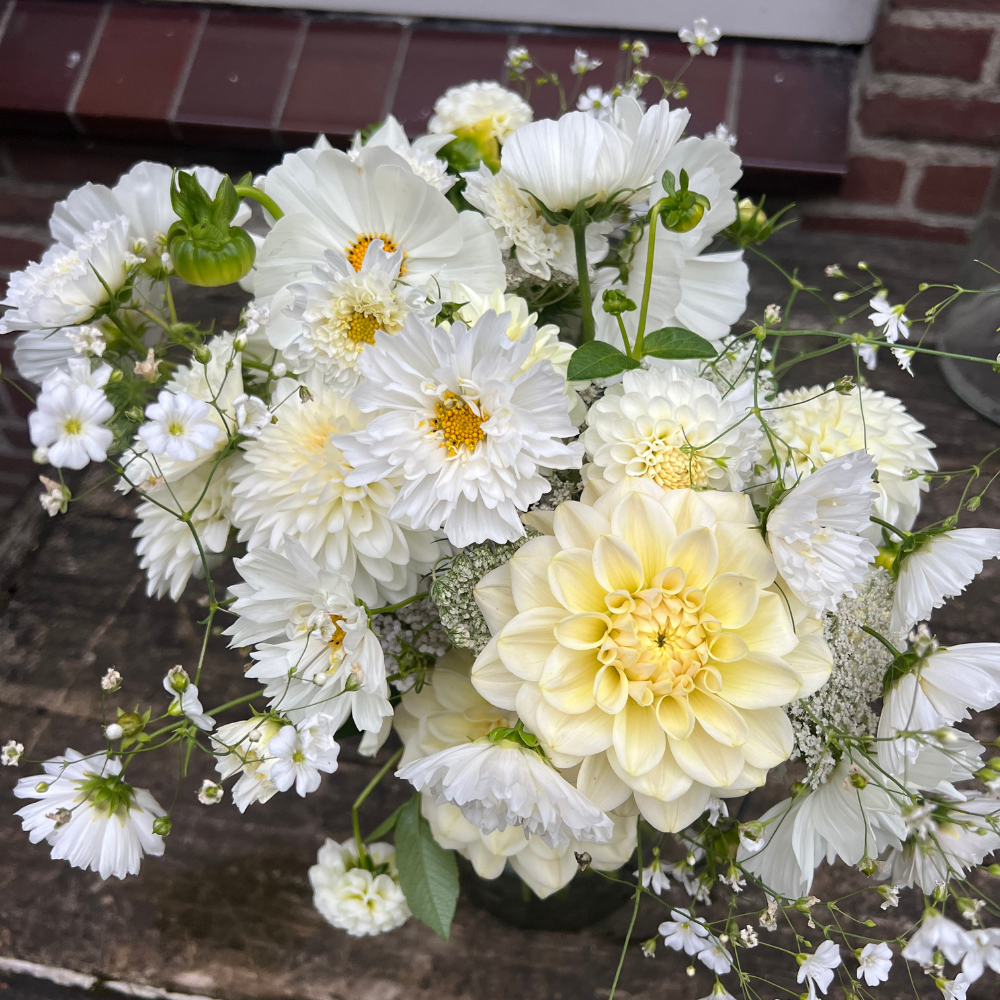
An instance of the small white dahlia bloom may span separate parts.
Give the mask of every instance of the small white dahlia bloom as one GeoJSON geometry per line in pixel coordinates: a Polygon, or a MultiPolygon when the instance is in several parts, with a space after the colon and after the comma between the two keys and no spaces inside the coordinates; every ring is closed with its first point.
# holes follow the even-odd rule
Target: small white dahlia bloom
{"type": "Polygon", "coordinates": [[[858,957],[859,966],[855,974],[859,980],[863,977],[868,986],[875,986],[888,980],[891,971],[892,961],[892,951],[884,941],[877,944],[866,944],[858,957]]]}
{"type": "Polygon", "coordinates": [[[932,966],[934,962],[934,953],[939,950],[950,964],[956,965],[961,961],[973,943],[967,931],[953,921],[937,913],[924,917],[919,927],[902,951],[903,958],[923,966],[932,966]]]}
{"type": "Polygon", "coordinates": [[[876,462],[867,452],[858,451],[834,460],[805,478],[783,496],[767,519],[767,540],[781,575],[796,597],[815,611],[835,611],[843,596],[856,597],[856,585],[861,583],[878,553],[877,548],[862,535],[869,527],[875,492],[871,480],[876,462]]]}
{"type": "Polygon", "coordinates": [[[349,840],[339,844],[329,838],[318,852],[316,864],[308,870],[315,908],[331,925],[355,937],[372,936],[390,931],[402,925],[411,915],[398,881],[398,873],[395,863],[395,850],[391,845],[379,842],[366,845],[366,849],[375,867],[387,866],[385,871],[377,876],[360,865],[354,840],[349,840]]]}
{"type": "Polygon", "coordinates": [[[435,102],[433,115],[428,124],[428,132],[434,134],[471,132],[503,143],[522,126],[532,121],[533,113],[531,106],[518,94],[494,82],[471,82],[464,85],[450,88],[435,102]]]}
{"type": "Polygon", "coordinates": [[[668,490],[693,488],[740,491],[751,477],[762,434],[759,423],[731,400],[723,398],[718,388],[709,381],[675,368],[625,371],[621,383],[609,387],[604,396],[592,405],[583,439],[591,463],[584,468],[584,478],[614,484],[630,477],[645,478],[668,490]]]}
{"type": "Polygon", "coordinates": [[[164,688],[173,699],[167,713],[173,715],[183,715],[199,729],[205,731],[211,731],[215,725],[215,720],[210,716],[205,714],[199,695],[198,688],[191,680],[185,669],[180,664],[169,670],[163,681],[164,688]]]}
{"type": "Polygon", "coordinates": [[[163,837],[154,832],[154,821],[166,813],[147,790],[130,786],[119,777],[121,766],[120,761],[100,755],[88,758],[68,748],[63,755],[44,762],[45,776],[31,776],[20,779],[13,792],[17,798],[38,799],[17,812],[33,844],[45,840],[52,846],[52,859],[69,861],[72,866],[97,872],[104,879],[138,873],[143,855],[160,856],[164,851],[163,837]]]}
{"type": "Polygon", "coordinates": [[[404,765],[395,773],[421,791],[426,790],[439,804],[446,802],[456,806],[467,820],[485,833],[502,832],[509,826],[521,826],[526,839],[533,834],[553,849],[566,845],[570,840],[609,842],[613,833],[613,822],[608,816],[568,782],[537,752],[511,740],[496,742],[484,738],[464,745],[457,745],[404,765]]]}
{"type": "Polygon", "coordinates": [[[233,520],[250,552],[262,547],[281,552],[286,537],[295,538],[318,564],[347,578],[355,594],[371,606],[394,602],[416,593],[418,578],[429,570],[440,554],[432,532],[415,530],[391,512],[403,475],[382,476],[364,486],[346,483],[354,470],[338,443],[340,437],[362,428],[369,418],[360,414],[353,402],[314,376],[304,379],[310,395],[304,400],[294,379],[280,380],[274,387],[277,422],[265,425],[256,439],[242,443],[244,462],[233,469],[233,520]]]}
{"type": "Polygon", "coordinates": [[[797,978],[797,983],[802,983],[808,979],[810,984],[810,992],[812,992],[814,983],[825,995],[834,977],[834,971],[841,963],[840,946],[833,941],[825,940],[810,954],[799,956],[800,962],[797,978]]]}
{"type": "Polygon", "coordinates": [[[185,393],[175,393],[165,390],[158,393],[157,402],[148,406],[146,412],[147,422],[139,428],[138,435],[151,455],[165,454],[178,462],[192,462],[203,453],[212,449],[221,433],[220,428],[213,422],[207,419],[211,408],[205,401],[191,397],[185,393]]]}
{"type": "Polygon", "coordinates": [[[393,480],[401,481],[390,514],[420,529],[443,529],[451,543],[460,546],[491,540],[505,542],[524,536],[519,515],[551,488],[539,468],[564,469],[580,467],[584,446],[563,440],[575,436],[564,394],[565,381],[548,363],[539,363],[522,372],[536,339],[530,331],[514,342],[506,334],[509,317],[488,312],[470,328],[455,322],[449,330],[431,327],[411,317],[403,332],[392,338],[377,334],[375,345],[362,355],[359,365],[364,378],[352,399],[360,410],[374,415],[362,428],[334,439],[353,468],[344,479],[348,486],[361,487],[393,480]]]}
{"type": "Polygon", "coordinates": [[[114,438],[113,432],[104,425],[114,415],[114,408],[101,389],[81,384],[74,385],[63,381],[49,381],[37,399],[37,408],[28,417],[30,439],[34,446],[47,449],[47,461],[54,466],[81,470],[91,461],[104,461],[114,438]]]}
{"type": "Polygon", "coordinates": [[[286,791],[294,785],[297,794],[302,797],[318,789],[322,774],[336,772],[338,765],[339,746],[335,740],[335,728],[329,716],[317,715],[309,718],[295,726],[285,726],[268,742],[267,753],[272,759],[270,777],[279,791],[286,791]]]}
{"type": "Polygon", "coordinates": [[[415,174],[420,177],[443,194],[449,190],[458,179],[447,171],[448,164],[435,154],[455,137],[446,130],[441,134],[429,134],[418,137],[411,142],[397,119],[390,113],[379,127],[363,143],[360,133],[356,133],[348,154],[355,162],[359,159],[362,148],[386,146],[401,157],[415,174]]]}
{"type": "Polygon", "coordinates": [[[969,528],[957,529],[933,536],[902,559],[892,608],[891,629],[896,633],[906,633],[916,623],[930,618],[932,611],[943,606],[947,598],[958,596],[982,570],[986,559],[1000,558],[1000,529],[969,528]]]}

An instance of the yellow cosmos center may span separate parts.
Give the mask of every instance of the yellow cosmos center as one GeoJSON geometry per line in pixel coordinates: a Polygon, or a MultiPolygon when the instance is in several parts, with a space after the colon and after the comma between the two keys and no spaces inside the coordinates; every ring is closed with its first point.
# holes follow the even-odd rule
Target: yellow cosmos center
{"type": "Polygon", "coordinates": [[[445,393],[444,398],[435,402],[435,416],[430,422],[434,430],[442,432],[444,445],[453,457],[462,446],[471,450],[486,437],[481,425],[489,419],[488,414],[480,408],[478,413],[468,403],[450,391],[445,393]]]}
{"type": "MultiPolygon", "coordinates": [[[[382,240],[384,252],[391,254],[397,250],[398,244],[392,237],[383,233],[370,233],[368,234],[359,234],[355,241],[345,248],[345,253],[349,261],[356,272],[360,272],[369,246],[375,240],[382,240]]],[[[403,258],[403,263],[400,270],[400,276],[404,275],[406,268],[405,263],[406,255],[404,251],[403,258]]]]}
{"type": "Polygon", "coordinates": [[[347,332],[350,339],[356,343],[374,344],[375,334],[381,327],[378,318],[371,314],[355,311],[349,320],[347,326],[347,332]]]}

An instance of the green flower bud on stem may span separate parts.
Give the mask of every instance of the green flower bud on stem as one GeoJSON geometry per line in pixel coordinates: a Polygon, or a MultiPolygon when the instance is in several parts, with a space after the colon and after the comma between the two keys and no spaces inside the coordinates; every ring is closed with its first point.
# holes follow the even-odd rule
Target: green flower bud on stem
{"type": "Polygon", "coordinates": [[[603,292],[602,300],[603,302],[603,310],[610,315],[618,316],[625,312],[637,310],[636,303],[627,297],[624,292],[619,289],[608,289],[603,292]]]}
{"type": "Polygon", "coordinates": [[[679,177],[679,188],[673,174],[668,170],[664,172],[662,180],[663,186],[668,196],[659,202],[659,216],[665,228],[674,232],[687,232],[695,228],[701,221],[706,210],[711,208],[711,203],[706,197],[688,189],[689,178],[686,170],[681,169],[679,177]]]}
{"type": "Polygon", "coordinates": [[[166,836],[171,832],[172,826],[172,822],[168,816],[159,816],[154,821],[152,827],[154,833],[161,836],[166,836]]]}
{"type": "Polygon", "coordinates": [[[122,713],[116,720],[119,726],[122,728],[124,737],[134,737],[143,731],[145,722],[141,716],[136,712],[122,713]]]}

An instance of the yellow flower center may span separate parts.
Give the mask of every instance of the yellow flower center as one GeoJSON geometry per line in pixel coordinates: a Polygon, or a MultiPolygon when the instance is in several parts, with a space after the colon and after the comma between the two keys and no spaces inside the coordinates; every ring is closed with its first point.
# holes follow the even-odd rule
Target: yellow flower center
{"type": "Polygon", "coordinates": [[[704,487],[708,482],[697,456],[691,456],[674,446],[658,441],[644,457],[646,464],[646,476],[662,487],[669,490],[704,487]]]}
{"type": "MultiPolygon", "coordinates": [[[[383,233],[370,233],[366,234],[359,234],[355,241],[345,248],[345,253],[349,261],[356,272],[360,272],[369,246],[374,240],[378,239],[382,241],[384,251],[391,254],[396,251],[398,244],[392,237],[383,233]]],[[[406,255],[404,250],[403,263],[400,270],[400,277],[404,274],[406,269],[405,265],[406,255]]]]}
{"type": "Polygon", "coordinates": [[[475,409],[467,402],[450,391],[445,393],[445,397],[435,403],[435,416],[430,422],[434,430],[442,432],[444,445],[451,456],[455,455],[460,447],[465,447],[471,450],[486,437],[481,425],[489,419],[488,414],[480,408],[475,409]]]}
{"type": "Polygon", "coordinates": [[[350,318],[347,325],[349,338],[356,343],[374,344],[375,334],[381,327],[378,318],[372,314],[355,311],[350,318]]]}
{"type": "Polygon", "coordinates": [[[345,620],[342,616],[330,614],[330,618],[335,630],[327,643],[333,654],[339,652],[346,637],[346,633],[340,623],[345,620]]]}
{"type": "Polygon", "coordinates": [[[167,426],[168,433],[173,436],[183,436],[185,432],[185,425],[179,422],[172,422],[167,426]]]}
{"type": "Polygon", "coordinates": [[[63,428],[64,434],[69,435],[78,435],[82,430],[82,423],[77,417],[71,417],[64,421],[63,428]]]}

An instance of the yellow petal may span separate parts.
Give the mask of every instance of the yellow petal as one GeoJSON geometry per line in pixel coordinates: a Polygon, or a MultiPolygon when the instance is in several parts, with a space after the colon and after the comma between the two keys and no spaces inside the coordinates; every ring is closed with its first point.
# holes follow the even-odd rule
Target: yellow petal
{"type": "Polygon", "coordinates": [[[594,680],[600,665],[593,650],[572,650],[558,644],[551,650],[538,683],[546,702],[560,711],[572,715],[579,715],[595,707],[594,690],[594,680]]]}
{"type": "Polygon", "coordinates": [[[490,703],[502,709],[513,711],[516,707],[515,700],[522,683],[521,679],[509,672],[500,658],[496,648],[496,639],[493,639],[478,656],[472,669],[471,677],[472,683],[478,693],[490,703]]]}
{"type": "Polygon", "coordinates": [[[553,649],[558,647],[554,633],[555,625],[565,617],[563,608],[537,608],[518,614],[506,625],[497,638],[497,650],[504,664],[511,673],[525,680],[537,681],[540,677],[547,658],[553,649]]]}
{"type": "Polygon", "coordinates": [[[820,633],[803,634],[803,627],[808,620],[798,626],[799,641],[797,646],[782,657],[783,661],[797,673],[802,683],[801,689],[798,693],[799,698],[807,697],[819,690],[829,678],[833,664],[832,652],[820,633]]]}
{"type": "Polygon", "coordinates": [[[510,567],[508,562],[486,574],[474,588],[473,594],[492,634],[496,635],[510,619],[516,615],[518,610],[515,605],[511,591],[510,567]]]}
{"type": "Polygon", "coordinates": [[[719,697],[701,690],[695,690],[688,697],[689,704],[700,725],[713,738],[719,742],[734,747],[740,746],[746,741],[748,734],[747,726],[740,712],[719,697]]]}
{"type": "Polygon", "coordinates": [[[664,507],[654,499],[644,494],[633,493],[625,497],[612,512],[611,523],[613,533],[622,538],[637,554],[642,564],[646,585],[650,584],[656,574],[671,565],[668,560],[669,549],[677,534],[674,524],[664,507]]]}
{"type": "Polygon", "coordinates": [[[760,597],[756,612],[750,622],[734,631],[744,640],[751,651],[759,651],[780,657],[794,649],[798,642],[786,604],[780,595],[766,591],[760,597]]]}
{"type": "Polygon", "coordinates": [[[711,492],[700,493],[689,489],[667,491],[661,502],[670,515],[679,534],[698,527],[713,527],[717,521],[717,516],[706,501],[711,492]]]}
{"type": "Polygon", "coordinates": [[[547,703],[544,698],[538,704],[534,713],[535,733],[556,752],[568,755],[582,757],[605,751],[612,744],[614,718],[596,707],[581,715],[571,715],[561,712],[547,703]]]}
{"type": "Polygon", "coordinates": [[[758,522],[750,497],[743,493],[712,490],[698,493],[698,498],[710,508],[719,522],[730,522],[756,526],[758,522]]]}
{"type": "Polygon", "coordinates": [[[760,589],[756,581],[750,577],[733,573],[717,575],[706,590],[705,610],[712,615],[727,629],[739,628],[748,623],[755,612],[759,601],[760,589]]]}
{"type": "Polygon", "coordinates": [[[683,741],[669,739],[670,748],[679,766],[695,780],[711,787],[727,787],[737,779],[743,770],[744,756],[742,748],[725,745],[712,738],[700,725],[696,725],[690,737],[683,741]]]}
{"type": "Polygon", "coordinates": [[[624,710],[614,716],[613,743],[618,759],[625,771],[632,775],[640,775],[649,771],[661,761],[666,745],[666,737],[657,720],[653,706],[642,708],[629,698],[624,710]]]}
{"type": "Polygon", "coordinates": [[[738,635],[731,633],[722,633],[709,641],[709,650],[713,660],[722,663],[742,660],[748,655],[749,649],[747,643],[738,635]]]}
{"type": "Polygon", "coordinates": [[[687,530],[678,536],[670,547],[668,560],[671,566],[679,567],[685,572],[687,585],[704,589],[715,575],[718,559],[718,550],[715,537],[708,527],[696,527],[687,530]]]}
{"type": "Polygon", "coordinates": [[[607,615],[593,614],[580,614],[565,617],[555,626],[555,636],[559,643],[571,649],[591,649],[601,645],[611,625],[611,620],[607,615]]]}
{"type": "Polygon", "coordinates": [[[594,576],[607,592],[618,591],[633,593],[642,589],[644,584],[643,566],[636,552],[623,540],[607,533],[598,538],[593,549],[593,568],[594,576]]]}
{"type": "Polygon", "coordinates": [[[607,753],[598,753],[585,758],[580,766],[576,783],[577,789],[604,811],[615,809],[623,803],[631,793],[631,788],[618,777],[609,762],[607,753]]]}
{"type": "Polygon", "coordinates": [[[721,522],[714,528],[719,550],[719,562],[717,573],[735,572],[755,579],[761,589],[767,588],[774,582],[777,570],[773,557],[756,528],[741,524],[735,524],[728,522],[721,522]]]}
{"type": "Polygon", "coordinates": [[[527,527],[538,531],[543,535],[551,536],[554,532],[553,530],[554,510],[536,510],[527,512],[521,515],[521,521],[527,527]]]}
{"type": "Polygon", "coordinates": [[[627,678],[616,664],[608,664],[601,667],[595,678],[594,685],[594,697],[597,705],[605,711],[613,715],[623,710],[629,696],[629,683],[627,678]]]}
{"type": "Polygon", "coordinates": [[[593,570],[593,558],[591,549],[576,548],[562,551],[553,558],[548,568],[548,582],[554,596],[565,608],[574,613],[589,612],[602,612],[606,610],[604,598],[607,591],[596,580],[593,570]]]}
{"type": "Polygon", "coordinates": [[[606,752],[607,760],[618,777],[634,791],[666,802],[682,795],[692,786],[692,779],[677,764],[667,745],[658,764],[652,769],[641,775],[633,775],[625,771],[613,747],[606,752]]]}
{"type": "Polygon", "coordinates": [[[463,712],[471,708],[482,706],[483,700],[476,692],[467,674],[461,674],[455,671],[444,669],[439,666],[433,671],[432,680],[434,692],[443,707],[451,712],[463,712]]]}
{"type": "Polygon", "coordinates": [[[670,695],[659,698],[656,707],[657,719],[666,733],[676,739],[682,740],[688,738],[695,724],[695,717],[685,697],[676,698],[670,695]]]}
{"type": "Polygon", "coordinates": [[[759,768],[770,768],[786,760],[790,756],[793,746],[793,732],[790,721],[781,708],[767,708],[759,710],[742,712],[748,728],[748,739],[742,748],[748,765],[759,768]]]}
{"type": "Polygon", "coordinates": [[[637,792],[635,796],[636,802],[644,818],[657,829],[664,832],[677,832],[691,825],[705,811],[711,790],[702,784],[692,784],[688,791],[679,797],[666,802],[637,792]]]}
{"type": "Polygon", "coordinates": [[[763,653],[751,653],[744,659],[731,663],[718,663],[715,668],[722,680],[721,697],[731,704],[742,709],[755,709],[783,705],[800,696],[801,680],[797,673],[782,660],[763,653]]]}
{"type": "Polygon", "coordinates": [[[558,542],[549,535],[530,540],[518,550],[506,565],[510,572],[510,587],[514,604],[518,611],[525,611],[535,607],[547,606],[552,607],[559,605],[548,584],[548,566],[552,559],[560,550],[558,542]]]}
{"type": "Polygon", "coordinates": [[[610,528],[607,518],[593,508],[578,501],[566,501],[555,510],[553,521],[553,529],[561,547],[565,549],[576,548],[593,548],[598,536],[609,532],[610,528]]]}

